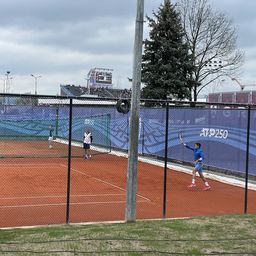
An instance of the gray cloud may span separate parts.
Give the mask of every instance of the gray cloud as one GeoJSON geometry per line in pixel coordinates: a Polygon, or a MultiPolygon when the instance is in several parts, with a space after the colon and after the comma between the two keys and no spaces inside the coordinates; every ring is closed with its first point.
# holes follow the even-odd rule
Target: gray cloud
{"type": "Polygon", "coordinates": [[[83,22],[74,24],[70,23],[53,30],[48,28],[40,30],[24,30],[20,33],[19,27],[8,27],[8,35],[10,40],[16,35],[15,41],[20,44],[32,44],[38,47],[43,46],[47,46],[51,47],[84,52],[99,53],[126,53],[131,51],[131,48],[134,31],[132,21],[126,22],[126,23],[121,20],[103,18],[93,22],[91,21],[84,23],[83,22]]]}
{"type": "MultiPolygon", "coordinates": [[[[73,79],[73,84],[84,82],[84,78],[89,69],[93,67],[109,67],[114,68],[118,75],[122,73],[124,77],[130,70],[134,31],[135,2],[114,0],[106,1],[95,1],[77,0],[73,1],[59,0],[39,0],[5,1],[1,0],[0,19],[0,57],[2,61],[0,65],[0,78],[8,70],[17,75],[13,83],[18,84],[17,78],[23,83],[21,75],[30,79],[28,74],[33,73],[45,74],[45,77],[51,77],[56,81],[56,73],[59,77],[59,83],[72,82],[72,79],[66,79],[68,72],[73,79]],[[81,77],[77,78],[77,73],[82,73],[81,77]]],[[[55,91],[58,91],[59,84],[55,84],[55,91]]],[[[50,91],[54,89],[49,85],[50,91]]],[[[25,85],[18,88],[25,88],[25,85]]]]}
{"type": "MultiPolygon", "coordinates": [[[[33,89],[33,81],[30,76],[31,72],[43,75],[41,76],[39,92],[57,94],[60,83],[66,83],[81,84],[85,83],[85,74],[93,67],[99,67],[114,68],[114,74],[116,85],[124,87],[130,86],[127,80],[127,76],[131,76],[135,17],[136,13],[136,0],[59,0],[0,0],[0,77],[4,77],[6,71],[10,69],[14,77],[12,92],[24,92],[33,89]]],[[[233,20],[238,29],[238,46],[245,50],[248,62],[245,73],[248,77],[254,77],[253,67],[255,52],[254,44],[255,34],[253,30],[255,22],[254,13],[256,2],[252,0],[212,0],[213,5],[218,9],[227,13],[233,20]]],[[[153,11],[161,4],[163,0],[145,0],[145,14],[151,16],[153,11]]]]}
{"type": "Polygon", "coordinates": [[[237,29],[238,35],[238,46],[242,48],[244,48],[251,47],[253,43],[256,39],[255,27],[256,23],[255,8],[256,10],[256,1],[252,0],[235,0],[237,1],[231,0],[224,0],[226,1],[218,0],[212,0],[212,3],[214,7],[223,12],[227,14],[227,16],[231,18],[233,22],[237,29]]]}
{"type": "Polygon", "coordinates": [[[133,15],[135,8],[133,1],[108,0],[109,1],[101,0],[75,0],[73,1],[67,0],[1,0],[0,19],[1,24],[8,26],[11,25],[17,25],[20,27],[41,29],[47,26],[50,28],[58,27],[70,23],[78,23],[82,20],[91,21],[103,17],[120,17],[125,18],[133,15]]]}

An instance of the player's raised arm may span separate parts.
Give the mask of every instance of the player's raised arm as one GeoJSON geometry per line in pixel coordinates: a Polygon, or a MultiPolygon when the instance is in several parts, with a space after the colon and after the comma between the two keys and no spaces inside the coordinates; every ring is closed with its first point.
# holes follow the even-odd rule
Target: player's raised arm
{"type": "Polygon", "coordinates": [[[193,151],[196,149],[194,148],[193,148],[188,145],[184,143],[184,146],[189,149],[193,151]]]}

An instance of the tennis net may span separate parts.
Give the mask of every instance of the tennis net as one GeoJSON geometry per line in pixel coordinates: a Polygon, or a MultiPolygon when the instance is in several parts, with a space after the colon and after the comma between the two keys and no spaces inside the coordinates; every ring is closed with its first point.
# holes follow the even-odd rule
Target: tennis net
{"type": "Polygon", "coordinates": [[[85,130],[90,130],[93,136],[92,154],[107,153],[111,151],[110,134],[110,126],[111,114],[100,114],[88,115],[87,107],[75,106],[73,110],[75,114],[71,121],[69,118],[69,110],[67,106],[58,106],[31,106],[31,109],[26,106],[9,106],[0,112],[0,157],[68,157],[69,131],[69,125],[72,121],[71,146],[71,155],[74,157],[81,157],[84,155],[83,144],[83,137],[85,130]]]}

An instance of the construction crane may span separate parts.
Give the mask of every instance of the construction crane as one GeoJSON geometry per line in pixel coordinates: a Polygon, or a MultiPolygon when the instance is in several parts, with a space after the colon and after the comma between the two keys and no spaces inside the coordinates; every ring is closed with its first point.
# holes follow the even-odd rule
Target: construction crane
{"type": "Polygon", "coordinates": [[[246,85],[241,83],[239,80],[233,77],[230,77],[232,81],[234,81],[240,86],[241,90],[242,91],[243,91],[245,87],[250,86],[256,86],[256,84],[246,84],[246,85]]]}

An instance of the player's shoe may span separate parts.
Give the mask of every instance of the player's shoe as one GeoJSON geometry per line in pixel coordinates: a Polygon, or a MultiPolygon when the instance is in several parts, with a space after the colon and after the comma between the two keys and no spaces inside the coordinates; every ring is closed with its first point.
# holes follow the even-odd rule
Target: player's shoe
{"type": "Polygon", "coordinates": [[[203,189],[203,191],[206,191],[211,190],[211,187],[209,186],[205,186],[203,189]]]}
{"type": "Polygon", "coordinates": [[[50,144],[49,149],[52,149],[54,147],[51,145],[50,144]]]}
{"type": "Polygon", "coordinates": [[[196,186],[196,184],[193,184],[193,183],[189,185],[188,188],[195,188],[196,186]]]}

